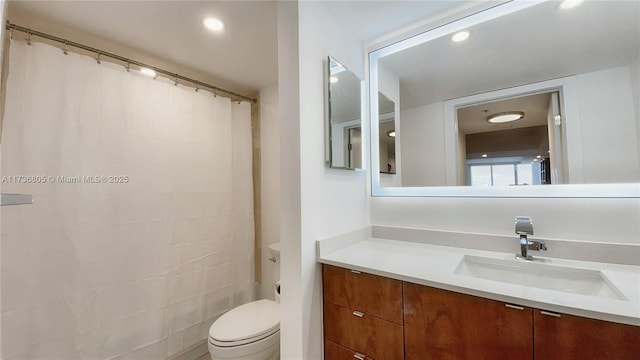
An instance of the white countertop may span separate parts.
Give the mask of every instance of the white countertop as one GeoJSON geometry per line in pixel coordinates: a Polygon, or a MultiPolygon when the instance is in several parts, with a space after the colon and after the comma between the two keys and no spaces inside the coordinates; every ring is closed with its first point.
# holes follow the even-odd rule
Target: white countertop
{"type": "Polygon", "coordinates": [[[347,242],[343,248],[327,244],[323,249],[323,241],[318,242],[318,258],[319,262],[428,286],[545,310],[634,325],[640,325],[640,267],[638,266],[539,257],[539,252],[532,252],[538,263],[582,269],[598,270],[627,298],[623,300],[576,294],[540,288],[532,284],[514,284],[477,278],[454,273],[464,256],[469,255],[495,259],[514,260],[514,253],[503,253],[376,238],[370,238],[365,240],[354,242],[347,242]]]}

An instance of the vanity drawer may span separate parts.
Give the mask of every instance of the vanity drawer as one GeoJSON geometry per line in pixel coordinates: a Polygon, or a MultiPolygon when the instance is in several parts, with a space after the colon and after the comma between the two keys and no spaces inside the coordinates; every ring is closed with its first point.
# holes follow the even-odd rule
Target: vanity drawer
{"type": "Polygon", "coordinates": [[[330,341],[325,341],[324,350],[324,359],[327,360],[374,360],[369,357],[367,357],[363,354],[358,353],[335,343],[330,341]]]}
{"type": "Polygon", "coordinates": [[[404,359],[403,327],[399,325],[376,317],[325,301],[324,306],[324,333],[325,341],[334,342],[366,356],[378,360],[391,360],[404,359]]]}
{"type": "Polygon", "coordinates": [[[348,307],[352,309],[402,325],[403,321],[402,302],[402,285],[401,281],[370,274],[358,272],[324,264],[323,269],[323,287],[324,301],[348,307]]]}

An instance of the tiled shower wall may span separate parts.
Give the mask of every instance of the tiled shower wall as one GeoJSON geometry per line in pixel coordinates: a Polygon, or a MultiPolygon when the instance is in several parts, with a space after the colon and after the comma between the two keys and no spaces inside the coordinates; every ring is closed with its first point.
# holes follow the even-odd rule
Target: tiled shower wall
{"type": "Polygon", "coordinates": [[[34,184],[3,182],[2,192],[34,194],[34,205],[2,208],[2,315],[2,359],[161,359],[170,357],[206,339],[208,328],[215,318],[232,306],[252,299],[253,230],[250,107],[203,91],[197,92],[161,79],[154,80],[124,71],[121,67],[74,54],[64,55],[59,49],[35,42],[31,47],[15,40],[11,47],[7,105],[2,137],[2,176],[45,176],[47,181],[34,184]],[[74,178],[85,176],[128,176],[126,183],[90,183],[74,178]]]}

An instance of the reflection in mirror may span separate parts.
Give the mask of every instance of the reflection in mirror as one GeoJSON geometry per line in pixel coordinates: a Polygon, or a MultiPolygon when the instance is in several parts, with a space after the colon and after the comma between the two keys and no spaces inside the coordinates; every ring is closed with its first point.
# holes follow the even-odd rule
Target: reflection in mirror
{"type": "Polygon", "coordinates": [[[553,114],[558,113],[557,108],[559,93],[554,91],[457,108],[456,116],[461,140],[460,144],[463,174],[460,178],[466,180],[463,185],[480,186],[563,184],[562,153],[561,143],[551,151],[551,145],[555,139],[561,139],[561,126],[556,126],[553,114]]]}
{"type": "Polygon", "coordinates": [[[362,168],[362,135],[361,131],[362,107],[361,97],[362,81],[353,73],[336,60],[329,56],[327,60],[327,74],[326,78],[327,92],[327,160],[331,168],[357,169],[362,168]]]}
{"type": "MultiPolygon", "coordinates": [[[[439,196],[457,195],[490,196],[501,193],[490,188],[510,187],[509,195],[563,196],[551,190],[558,184],[629,184],[624,188],[634,190],[628,195],[638,197],[640,186],[640,89],[640,1],[589,1],[571,9],[561,9],[556,1],[540,2],[523,1],[506,3],[375,51],[370,54],[371,94],[387,90],[391,84],[398,89],[396,122],[398,146],[396,156],[399,182],[392,185],[425,189],[402,193],[378,191],[388,185],[380,178],[371,179],[375,194],[402,194],[429,195],[428,187],[437,187],[439,196]],[[519,114],[510,122],[496,122],[493,116],[509,112],[519,114]],[[457,43],[452,35],[464,30],[471,35],[457,43]],[[460,186],[470,186],[469,190],[453,189],[460,186]]],[[[372,112],[372,126],[379,125],[378,134],[382,139],[384,122],[372,112]]],[[[614,186],[598,188],[605,193],[614,186]]],[[[381,101],[372,97],[372,106],[381,101]]],[[[379,172],[385,172],[381,159],[379,172]]],[[[372,148],[372,155],[378,154],[378,149],[372,148]]]]}
{"type": "Polygon", "coordinates": [[[395,125],[395,105],[393,101],[389,100],[386,96],[379,92],[378,101],[378,109],[380,129],[379,134],[379,151],[380,173],[391,174],[396,174],[396,147],[395,138],[396,134],[395,125]]]}

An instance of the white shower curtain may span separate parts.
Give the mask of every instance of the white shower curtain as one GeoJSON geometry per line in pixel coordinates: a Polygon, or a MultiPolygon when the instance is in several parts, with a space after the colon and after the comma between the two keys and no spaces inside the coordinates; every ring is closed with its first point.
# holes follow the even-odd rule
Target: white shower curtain
{"type": "Polygon", "coordinates": [[[120,358],[161,359],[171,357],[207,338],[208,328],[214,319],[233,306],[252,299],[253,271],[253,199],[252,194],[250,105],[181,86],[160,78],[155,80],[106,62],[99,64],[90,57],[69,53],[45,44],[12,41],[6,107],[2,136],[2,193],[33,193],[34,204],[2,208],[1,291],[2,359],[101,359],[120,358]]]}

